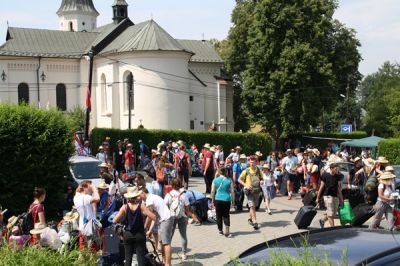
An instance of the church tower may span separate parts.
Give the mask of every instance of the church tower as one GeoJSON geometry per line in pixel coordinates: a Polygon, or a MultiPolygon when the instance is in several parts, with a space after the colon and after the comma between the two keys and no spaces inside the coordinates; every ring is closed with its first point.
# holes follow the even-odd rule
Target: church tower
{"type": "Polygon", "coordinates": [[[113,9],[113,20],[116,25],[126,18],[128,18],[128,5],[125,0],[115,0],[112,7],[113,9]]]}
{"type": "Polygon", "coordinates": [[[99,14],[95,8],[92,0],[62,0],[61,6],[57,12],[57,14],[59,17],[59,29],[65,31],[91,31],[97,27],[97,17],[99,14]]]}

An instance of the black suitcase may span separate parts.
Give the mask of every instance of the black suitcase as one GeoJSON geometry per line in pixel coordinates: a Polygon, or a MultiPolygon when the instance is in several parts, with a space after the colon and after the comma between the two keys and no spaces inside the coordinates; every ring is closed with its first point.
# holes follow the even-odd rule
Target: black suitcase
{"type": "Polygon", "coordinates": [[[315,209],[315,207],[310,205],[306,205],[306,206],[301,207],[294,220],[295,224],[297,225],[298,229],[306,229],[311,223],[314,217],[316,216],[317,212],[315,209]]]}
{"type": "Polygon", "coordinates": [[[316,200],[318,192],[319,191],[313,190],[309,190],[311,191],[307,192],[302,200],[303,204],[305,205],[309,205],[316,206],[316,200]]]}
{"type": "Polygon", "coordinates": [[[118,236],[115,231],[115,226],[110,226],[104,229],[104,234],[103,253],[102,260],[104,261],[102,265],[123,265],[124,257],[124,249],[123,244],[119,237],[118,236]]]}
{"type": "Polygon", "coordinates": [[[364,203],[357,205],[353,210],[353,211],[355,215],[355,219],[353,223],[353,226],[361,226],[374,215],[373,206],[366,203],[364,203]]]}
{"type": "Polygon", "coordinates": [[[244,194],[243,189],[240,184],[235,184],[234,189],[235,199],[234,206],[236,210],[237,211],[241,211],[243,210],[244,194]]]}

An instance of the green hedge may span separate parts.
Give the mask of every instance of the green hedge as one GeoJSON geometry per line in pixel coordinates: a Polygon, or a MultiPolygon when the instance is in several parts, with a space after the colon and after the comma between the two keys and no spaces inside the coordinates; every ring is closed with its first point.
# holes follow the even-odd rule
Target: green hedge
{"type": "Polygon", "coordinates": [[[316,132],[308,133],[301,134],[304,136],[317,137],[326,138],[330,138],[349,139],[356,139],[368,137],[368,136],[367,132],[363,131],[353,131],[355,132],[347,133],[336,132],[326,133],[320,133],[316,132]]]}
{"type": "Polygon", "coordinates": [[[68,172],[68,160],[73,151],[72,140],[72,135],[66,118],[63,113],[55,110],[45,111],[31,106],[21,105],[1,104],[0,109],[0,159],[1,163],[0,180],[0,203],[3,207],[9,209],[9,214],[18,214],[27,210],[32,200],[32,194],[35,186],[45,187],[47,194],[45,204],[46,215],[54,216],[59,207],[65,191],[65,181],[64,177],[68,172]]]}
{"type": "Polygon", "coordinates": [[[386,140],[381,140],[378,144],[378,155],[386,157],[387,161],[388,159],[391,165],[396,165],[400,164],[400,139],[384,139],[386,140]]]}
{"type": "Polygon", "coordinates": [[[174,141],[181,140],[185,141],[188,145],[195,143],[199,150],[205,143],[209,143],[212,145],[223,145],[225,155],[229,154],[231,148],[233,148],[239,144],[242,148],[244,153],[251,154],[258,150],[265,154],[267,154],[271,149],[271,138],[268,134],[262,133],[233,133],[211,132],[188,131],[172,130],[150,130],[142,129],[124,130],[114,129],[96,128],[92,130],[92,140],[93,154],[98,149],[96,149],[103,141],[107,137],[111,138],[110,142],[113,148],[118,139],[128,138],[137,150],[139,138],[151,148],[154,149],[160,141],[164,140],[165,141],[172,140],[174,141]]]}

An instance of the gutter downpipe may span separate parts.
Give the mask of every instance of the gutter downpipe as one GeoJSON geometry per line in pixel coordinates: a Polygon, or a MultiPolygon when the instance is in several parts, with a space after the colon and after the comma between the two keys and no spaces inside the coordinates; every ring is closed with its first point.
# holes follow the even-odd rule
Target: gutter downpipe
{"type": "Polygon", "coordinates": [[[41,66],[41,58],[39,55],[38,60],[39,64],[37,70],[37,88],[38,106],[39,110],[41,108],[40,101],[40,82],[39,78],[40,80],[39,74],[41,66]]]}

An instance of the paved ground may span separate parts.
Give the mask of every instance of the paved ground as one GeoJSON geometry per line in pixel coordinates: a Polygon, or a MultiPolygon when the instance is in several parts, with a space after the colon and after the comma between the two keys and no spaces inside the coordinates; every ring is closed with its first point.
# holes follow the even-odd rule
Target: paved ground
{"type": "MultiPolygon", "coordinates": [[[[179,255],[181,242],[178,230],[175,233],[172,244],[173,248],[173,265],[222,265],[228,262],[232,258],[254,245],[279,237],[294,233],[299,232],[293,221],[298,210],[302,205],[300,196],[290,201],[285,197],[277,197],[272,202],[272,215],[268,215],[264,210],[264,204],[257,213],[257,220],[261,227],[260,230],[255,230],[247,223],[248,215],[246,211],[239,213],[231,213],[231,229],[233,237],[229,238],[218,235],[217,226],[210,223],[199,226],[188,225],[188,242],[189,251],[187,261],[183,262],[180,260],[179,255]]],[[[205,187],[203,178],[192,178],[189,189],[197,190],[201,192],[205,192],[205,187]]],[[[318,227],[318,219],[322,214],[318,213],[310,227],[318,227]]]]}

